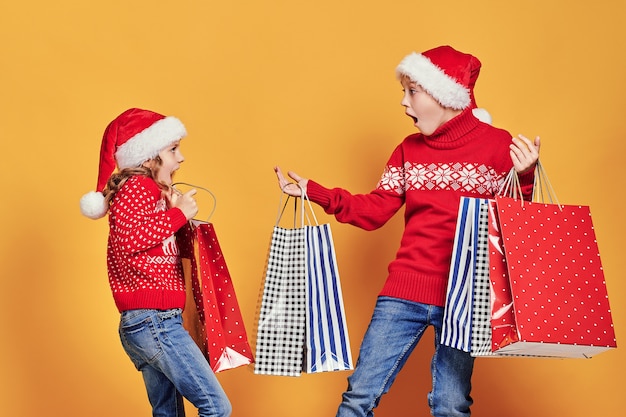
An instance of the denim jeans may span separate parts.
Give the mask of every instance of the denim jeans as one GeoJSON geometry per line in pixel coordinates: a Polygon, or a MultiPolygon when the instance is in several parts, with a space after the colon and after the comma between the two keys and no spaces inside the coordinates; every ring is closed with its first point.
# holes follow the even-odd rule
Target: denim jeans
{"type": "Polygon", "coordinates": [[[183,397],[190,401],[197,409],[200,417],[225,417],[231,415],[231,404],[203,354],[182,324],[181,309],[165,310],[140,309],[126,311],[121,314],[119,332],[123,347],[135,366],[142,373],[149,400],[152,406],[154,417],[184,417],[183,397]]]}
{"type": "Polygon", "coordinates": [[[348,379],[348,388],[338,409],[336,417],[372,417],[374,408],[378,405],[382,395],[388,392],[396,377],[428,326],[434,326],[435,334],[435,350],[431,363],[432,389],[428,395],[428,401],[433,417],[461,417],[469,416],[472,402],[470,394],[474,358],[465,352],[439,344],[443,317],[443,308],[389,297],[378,297],[372,318],[361,345],[358,359],[353,373],[348,379]]]}

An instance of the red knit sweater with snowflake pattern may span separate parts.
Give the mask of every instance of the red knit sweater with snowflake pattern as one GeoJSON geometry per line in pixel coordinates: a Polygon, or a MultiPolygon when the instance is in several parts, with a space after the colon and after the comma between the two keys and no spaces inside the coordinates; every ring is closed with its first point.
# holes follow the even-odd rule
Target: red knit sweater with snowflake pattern
{"type": "Polygon", "coordinates": [[[180,250],[174,234],[188,223],[183,213],[179,208],[168,209],[161,190],[153,179],[143,176],[133,176],[126,181],[113,200],[109,212],[109,234],[107,252],[107,262],[109,281],[115,303],[120,312],[135,309],[161,309],[184,308],[186,297],[180,250]]]}
{"type": "MultiPolygon", "coordinates": [[[[478,121],[468,109],[442,126],[429,137],[419,133],[408,136],[393,152],[375,189],[367,194],[352,194],[341,188],[328,189],[312,180],[308,181],[307,192],[310,199],[321,206],[329,214],[333,214],[339,222],[347,223],[369,230],[381,227],[405,204],[405,227],[395,259],[389,264],[387,280],[379,294],[437,306],[444,306],[458,210],[461,196],[493,198],[512,166],[509,149],[512,137],[508,132],[478,121]]],[[[531,193],[534,175],[532,171],[519,177],[524,194],[527,199],[531,193]]]]}

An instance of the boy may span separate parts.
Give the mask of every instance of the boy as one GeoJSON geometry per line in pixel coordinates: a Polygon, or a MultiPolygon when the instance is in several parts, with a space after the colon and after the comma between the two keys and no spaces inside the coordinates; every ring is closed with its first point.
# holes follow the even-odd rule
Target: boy
{"type": "Polygon", "coordinates": [[[519,173],[524,195],[528,197],[532,191],[533,173],[539,151],[539,137],[533,142],[522,136],[512,139],[510,134],[478,119],[489,114],[476,107],[473,91],[482,64],[474,56],[460,52],[449,46],[441,46],[419,54],[413,53],[405,57],[395,70],[405,93],[401,104],[420,132],[408,136],[394,150],[375,189],[367,194],[353,194],[341,188],[330,189],[291,172],[287,173],[299,186],[288,181],[277,166],[275,170],[281,189],[292,196],[301,196],[301,191],[339,221],[370,230],[381,227],[405,204],[405,229],[395,258],[389,265],[387,279],[379,295],[370,324],[362,342],[357,363],[337,413],[337,417],[372,416],[383,394],[387,392],[428,326],[434,326],[436,347],[432,360],[432,388],[427,398],[433,416],[469,416],[472,400],[470,395],[473,359],[468,353],[439,344],[445,299],[459,201],[461,196],[492,198],[512,166],[519,173]]]}

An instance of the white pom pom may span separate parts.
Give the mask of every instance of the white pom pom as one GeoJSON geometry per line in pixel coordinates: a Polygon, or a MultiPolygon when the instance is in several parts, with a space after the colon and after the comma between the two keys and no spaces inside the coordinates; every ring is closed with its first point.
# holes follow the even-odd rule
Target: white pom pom
{"type": "Polygon", "coordinates": [[[84,195],[83,195],[80,201],[80,205],[81,213],[85,216],[95,220],[101,218],[105,216],[108,210],[108,206],[105,201],[104,197],[102,193],[92,191],[84,195]]]}
{"type": "Polygon", "coordinates": [[[479,120],[483,122],[488,124],[492,124],[492,118],[490,114],[486,109],[482,108],[473,108],[472,111],[473,115],[479,120]]]}

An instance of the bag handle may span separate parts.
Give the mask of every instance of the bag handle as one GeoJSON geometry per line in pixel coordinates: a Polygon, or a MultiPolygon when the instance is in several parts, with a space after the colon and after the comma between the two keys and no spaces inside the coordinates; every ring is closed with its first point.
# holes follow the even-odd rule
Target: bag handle
{"type": "MultiPolygon", "coordinates": [[[[305,225],[305,217],[308,225],[312,224],[308,214],[308,213],[305,209],[306,205],[308,204],[310,212],[316,225],[318,225],[318,221],[315,215],[312,205],[308,196],[302,187],[298,184],[296,184],[301,190],[302,195],[301,196],[300,221],[300,225],[303,226],[305,225]]],[[[280,200],[279,201],[278,212],[276,222],[277,227],[287,206],[289,200],[292,196],[288,194],[281,190],[280,200]],[[282,203],[284,193],[287,197],[284,204],[282,203]]],[[[297,207],[298,205],[297,200],[294,196],[294,228],[298,227],[297,226],[297,215],[298,211],[297,207]]]]}
{"type": "MultiPolygon", "coordinates": [[[[278,207],[278,211],[275,225],[278,226],[279,222],[283,215],[289,201],[290,195],[287,195],[287,199],[286,199],[284,204],[282,203],[283,199],[283,194],[287,194],[282,192],[281,193],[278,207]],[[281,208],[282,205],[282,210],[281,208]]],[[[294,228],[296,227],[297,211],[297,201],[294,201],[294,228]]]]}
{"type": "Polygon", "coordinates": [[[514,167],[508,173],[497,194],[503,196],[510,197],[516,199],[521,198],[522,202],[522,206],[524,201],[523,198],[521,186],[517,173],[514,167]]]}
{"type": "MultiPolygon", "coordinates": [[[[537,160],[535,171],[531,201],[545,203],[547,198],[548,203],[558,205],[562,212],[562,206],[559,202],[555,192],[550,182],[546,172],[540,160],[537,160]]],[[[498,192],[499,195],[521,200],[522,207],[524,203],[521,186],[518,174],[513,166],[507,175],[498,192]]]]}
{"type": "Polygon", "coordinates": [[[177,185],[183,185],[188,186],[194,188],[200,189],[209,193],[213,200],[213,207],[206,221],[209,222],[214,213],[215,212],[217,203],[215,195],[209,189],[199,186],[184,182],[176,182],[171,185],[174,190],[178,192],[181,192],[174,187],[177,185]]]}
{"type": "Polygon", "coordinates": [[[538,201],[544,203],[546,196],[549,203],[558,205],[562,212],[562,206],[559,202],[555,192],[553,188],[545,170],[542,164],[538,161],[536,166],[532,197],[534,201],[538,201]],[[545,196],[544,193],[544,187],[545,189],[545,196]]]}
{"type": "MultiPolygon", "coordinates": [[[[316,226],[319,225],[319,224],[314,211],[310,200],[308,196],[305,191],[301,188],[303,194],[301,198],[302,202],[301,206],[303,207],[303,212],[304,210],[304,201],[306,201],[316,226]]],[[[310,223],[311,223],[309,219],[307,213],[307,219],[310,225],[310,223]]]]}

